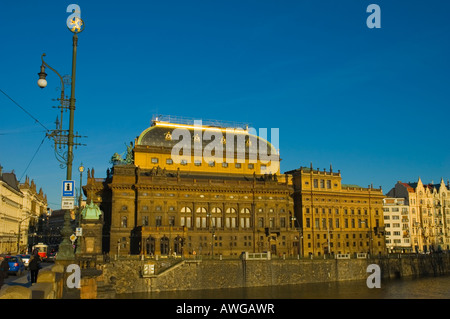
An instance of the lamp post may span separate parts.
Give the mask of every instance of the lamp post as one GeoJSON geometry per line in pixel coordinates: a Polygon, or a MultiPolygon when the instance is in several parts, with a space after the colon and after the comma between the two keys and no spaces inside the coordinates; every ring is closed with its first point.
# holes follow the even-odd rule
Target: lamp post
{"type": "Polygon", "coordinates": [[[61,90],[61,96],[60,100],[61,104],[61,122],[56,122],[57,128],[49,134],[47,132],[47,137],[55,139],[55,150],[57,150],[57,146],[61,147],[61,145],[67,145],[67,151],[64,155],[59,155],[62,159],[58,159],[66,166],[66,179],[71,181],[72,177],[73,147],[82,144],[74,143],[74,138],[82,136],[74,135],[74,122],[75,100],[75,87],[76,65],[77,46],[78,38],[77,34],[84,29],[84,23],[80,18],[76,17],[72,21],[77,27],[70,28],[70,31],[74,33],[73,38],[72,66],[71,85],[71,95],[69,101],[69,127],[68,131],[62,129],[62,114],[63,109],[67,108],[65,103],[66,101],[64,94],[64,79],[58,72],[44,61],[45,52],[41,57],[42,62],[37,83],[40,88],[45,88],[47,84],[45,69],[47,66],[59,76],[62,85],[61,90]]]}
{"type": "MultiPolygon", "coordinates": [[[[74,18],[71,16],[67,21],[67,26],[73,34],[72,42],[73,46],[72,55],[71,95],[69,101],[69,131],[62,130],[62,120],[60,127],[47,136],[55,139],[55,150],[57,149],[57,145],[67,145],[67,152],[61,157],[63,158],[59,161],[66,165],[66,180],[72,180],[73,147],[80,144],[74,142],[74,138],[79,136],[74,134],[74,122],[75,100],[76,66],[76,61],[78,38],[78,33],[84,30],[85,24],[79,16],[79,8],[75,10],[74,18]]],[[[69,238],[73,231],[70,222],[70,211],[66,210],[64,218],[64,226],[61,232],[63,239],[59,246],[59,250],[57,260],[73,260],[75,256],[72,244],[69,238]]],[[[46,87],[47,83],[45,69],[46,66],[58,74],[62,82],[61,108],[64,108],[64,82],[61,76],[43,60],[44,53],[42,59],[41,71],[37,74],[39,75],[38,86],[42,88],[46,87]]],[[[72,6],[67,7],[72,9],[72,6]]]]}
{"type": "MultiPolygon", "coordinates": [[[[81,214],[81,207],[83,195],[82,194],[82,176],[84,169],[83,163],[81,163],[78,169],[80,173],[80,182],[79,193],[80,191],[79,198],[79,202],[78,204],[80,212],[81,214]]],[[[80,220],[78,221],[81,221],[81,217],[80,220]]]]}
{"type": "Polygon", "coordinates": [[[17,247],[17,252],[19,255],[20,251],[20,245],[21,229],[21,223],[26,220],[32,217],[34,218],[38,218],[37,217],[33,215],[30,215],[24,218],[20,221],[19,220],[18,230],[17,247]]]}

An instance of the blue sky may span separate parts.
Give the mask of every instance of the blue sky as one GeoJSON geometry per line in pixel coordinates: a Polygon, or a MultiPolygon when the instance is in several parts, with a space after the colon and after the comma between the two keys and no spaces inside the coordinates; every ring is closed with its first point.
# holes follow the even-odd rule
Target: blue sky
{"type": "MultiPolygon", "coordinates": [[[[312,164],[315,168],[341,170],[343,183],[382,186],[385,193],[398,181],[416,181],[419,175],[425,183],[450,178],[450,152],[448,140],[450,67],[449,22],[450,3],[446,1],[392,1],[315,0],[277,1],[273,0],[147,1],[45,1],[3,2],[0,6],[0,88],[47,127],[53,129],[58,110],[52,107],[59,96],[59,79],[51,70],[47,70],[48,88],[40,89],[37,84],[41,53],[46,53],[46,62],[63,75],[71,73],[72,35],[66,27],[67,5],[74,3],[79,5],[86,28],[79,36],[77,62],[75,130],[89,137],[82,141],[88,145],[75,150],[73,177],[79,183],[78,165],[82,162],[86,168],[95,167],[96,177],[104,177],[112,154],[125,152],[126,145],[148,127],[153,114],[167,114],[203,119],[248,122],[255,128],[280,128],[281,172],[312,164]],[[366,7],[373,2],[381,7],[381,29],[368,29],[366,7]]],[[[46,139],[31,162],[45,134],[43,128],[2,94],[0,94],[0,163],[5,171],[14,170],[18,178],[27,175],[46,193],[51,207],[56,209],[60,207],[61,185],[66,173],[55,158],[51,141],[46,139]]]]}

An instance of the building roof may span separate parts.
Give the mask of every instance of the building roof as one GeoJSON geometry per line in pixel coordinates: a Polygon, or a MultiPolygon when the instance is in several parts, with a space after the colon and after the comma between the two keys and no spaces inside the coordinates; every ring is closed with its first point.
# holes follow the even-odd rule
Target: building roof
{"type": "Polygon", "coordinates": [[[0,176],[0,180],[4,182],[10,187],[16,191],[21,193],[19,186],[19,182],[17,180],[16,176],[14,172],[10,172],[12,173],[2,173],[0,176]]]}
{"type": "Polygon", "coordinates": [[[211,149],[216,145],[221,145],[224,152],[227,150],[227,143],[231,142],[227,139],[234,138],[234,153],[239,152],[247,154],[251,154],[256,153],[260,150],[267,150],[267,155],[276,154],[279,152],[267,140],[255,135],[251,131],[243,129],[228,129],[223,127],[202,125],[197,127],[193,125],[161,122],[154,121],[151,126],[142,132],[136,140],[136,146],[144,146],[157,147],[171,149],[176,145],[184,141],[183,133],[189,133],[190,140],[188,143],[193,151],[198,137],[202,143],[202,151],[208,144],[211,149]]]}

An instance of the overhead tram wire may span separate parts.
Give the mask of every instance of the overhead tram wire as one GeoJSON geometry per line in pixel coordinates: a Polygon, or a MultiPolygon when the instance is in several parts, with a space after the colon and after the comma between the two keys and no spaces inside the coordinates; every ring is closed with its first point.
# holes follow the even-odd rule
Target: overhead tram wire
{"type": "Polygon", "coordinates": [[[0,90],[1,94],[2,93],[17,106],[21,109],[28,115],[37,123],[43,127],[46,131],[47,132],[50,130],[36,118],[26,110],[18,103],[7,94],[1,89],[0,90]]]}
{"type": "MultiPolygon", "coordinates": [[[[28,115],[37,123],[41,126],[47,131],[45,132],[49,132],[50,130],[36,118],[24,108],[1,89],[0,90],[1,94],[2,93],[17,106],[21,109],[28,115]]],[[[19,180],[19,182],[20,182],[27,171],[32,162],[36,156],[47,136],[45,135],[34,154],[33,155],[25,170],[19,180]]]]}
{"type": "Polygon", "coordinates": [[[46,136],[44,136],[44,137],[40,143],[37,149],[32,157],[25,170],[22,174],[19,180],[19,182],[20,182],[27,171],[32,162],[37,154],[39,150],[46,138],[46,136]]]}

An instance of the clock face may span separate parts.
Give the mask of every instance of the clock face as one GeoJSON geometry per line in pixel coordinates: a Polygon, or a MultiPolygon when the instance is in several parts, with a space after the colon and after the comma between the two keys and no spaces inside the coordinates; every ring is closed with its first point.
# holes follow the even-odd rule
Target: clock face
{"type": "Polygon", "coordinates": [[[74,33],[79,33],[83,31],[85,27],[85,23],[84,22],[81,18],[77,17],[75,17],[71,20],[70,21],[70,25],[68,25],[69,30],[74,33]]]}

